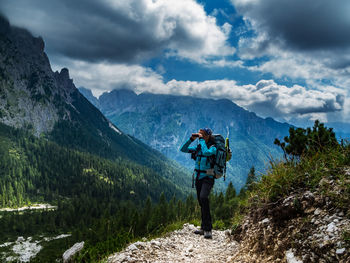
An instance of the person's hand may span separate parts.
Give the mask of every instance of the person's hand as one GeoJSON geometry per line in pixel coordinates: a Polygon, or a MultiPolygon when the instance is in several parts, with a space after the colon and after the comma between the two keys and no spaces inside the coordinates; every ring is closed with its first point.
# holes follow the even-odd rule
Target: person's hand
{"type": "Polygon", "coordinates": [[[198,133],[192,133],[191,140],[196,140],[198,137],[198,133]]]}
{"type": "Polygon", "coordinates": [[[199,139],[201,138],[205,138],[204,137],[202,133],[199,133],[199,139]]]}

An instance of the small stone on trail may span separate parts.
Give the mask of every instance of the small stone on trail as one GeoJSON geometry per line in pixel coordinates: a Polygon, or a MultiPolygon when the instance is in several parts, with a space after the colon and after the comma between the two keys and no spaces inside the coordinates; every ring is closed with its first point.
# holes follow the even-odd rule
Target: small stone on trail
{"type": "Polygon", "coordinates": [[[321,209],[317,208],[314,212],[314,215],[319,215],[321,213],[321,209]]]}
{"type": "Polygon", "coordinates": [[[135,244],[132,244],[128,246],[127,250],[134,251],[134,250],[138,250],[138,249],[135,244]]]}
{"type": "Polygon", "coordinates": [[[336,250],[336,254],[343,254],[345,252],[345,248],[341,248],[336,250]]]}
{"type": "Polygon", "coordinates": [[[336,225],[332,222],[329,224],[328,224],[327,228],[327,232],[331,233],[332,232],[336,231],[338,229],[336,225]]]}
{"type": "Polygon", "coordinates": [[[269,218],[266,218],[260,222],[264,224],[270,223],[268,222],[270,221],[269,218]]]}

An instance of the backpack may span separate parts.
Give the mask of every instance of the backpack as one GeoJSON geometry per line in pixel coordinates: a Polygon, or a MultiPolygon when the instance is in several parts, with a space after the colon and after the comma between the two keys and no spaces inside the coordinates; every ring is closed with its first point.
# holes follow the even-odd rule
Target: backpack
{"type": "Polygon", "coordinates": [[[213,168],[214,175],[213,175],[215,179],[218,179],[224,176],[224,181],[226,177],[226,162],[230,160],[232,156],[232,153],[230,148],[229,147],[229,141],[227,137],[225,142],[225,140],[223,136],[219,134],[215,134],[211,136],[213,137],[212,145],[216,146],[217,152],[216,150],[216,155],[214,155],[210,158],[211,166],[212,170],[213,168]]]}

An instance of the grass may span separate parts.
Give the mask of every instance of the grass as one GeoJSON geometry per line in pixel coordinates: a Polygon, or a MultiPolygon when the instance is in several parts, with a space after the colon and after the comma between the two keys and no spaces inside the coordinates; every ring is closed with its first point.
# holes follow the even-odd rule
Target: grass
{"type": "MultiPolygon", "coordinates": [[[[335,206],[346,211],[350,205],[350,172],[345,172],[346,169],[350,169],[350,144],[343,146],[328,148],[322,152],[318,152],[310,156],[304,156],[298,161],[282,161],[276,162],[272,161],[269,168],[266,173],[262,175],[259,181],[254,183],[252,189],[237,197],[238,201],[238,205],[234,215],[231,221],[232,225],[231,227],[233,231],[241,224],[244,217],[251,207],[257,208],[269,203],[275,202],[287,196],[296,191],[317,191],[325,197],[329,197],[335,206]]],[[[350,241],[350,233],[344,233],[344,239],[350,241]]]]}
{"type": "Polygon", "coordinates": [[[350,246],[350,230],[346,231],[345,230],[342,234],[343,239],[348,246],[350,246]]]}
{"type": "MultiPolygon", "coordinates": [[[[268,171],[267,174],[262,176],[261,181],[256,184],[250,195],[257,195],[262,203],[273,202],[281,198],[286,196],[298,188],[306,188],[310,190],[315,190],[319,185],[322,178],[329,180],[337,181],[339,185],[349,191],[349,185],[346,180],[350,179],[344,172],[345,167],[350,166],[350,147],[349,146],[328,149],[327,151],[303,158],[299,162],[293,161],[285,162],[271,163],[271,167],[268,171]]],[[[331,189],[322,189],[325,190],[333,190],[331,189]]]]}

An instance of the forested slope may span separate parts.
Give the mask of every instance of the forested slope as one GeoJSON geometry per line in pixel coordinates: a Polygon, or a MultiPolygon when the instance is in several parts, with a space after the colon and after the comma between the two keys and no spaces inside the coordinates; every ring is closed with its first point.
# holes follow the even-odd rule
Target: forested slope
{"type": "Polygon", "coordinates": [[[11,26],[5,18],[0,17],[0,208],[15,208],[44,202],[58,207],[52,209],[11,211],[0,209],[0,260],[11,259],[15,262],[14,247],[24,240],[30,243],[26,248],[36,247],[41,252],[32,260],[40,262],[52,262],[61,257],[63,252],[76,242],[86,241],[84,261],[98,260],[109,251],[115,251],[131,239],[161,231],[170,222],[186,216],[194,205],[193,198],[185,204],[183,200],[190,189],[190,175],[176,163],[168,159],[162,154],[129,135],[123,133],[86,99],[79,93],[69,75],[68,68],[53,72],[44,50],[45,45],[42,37],[34,37],[24,29],[11,26]],[[175,204],[181,212],[176,216],[164,214],[160,207],[169,204],[173,214],[175,204]],[[65,238],[52,241],[46,240],[65,233],[65,238]]]}

